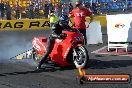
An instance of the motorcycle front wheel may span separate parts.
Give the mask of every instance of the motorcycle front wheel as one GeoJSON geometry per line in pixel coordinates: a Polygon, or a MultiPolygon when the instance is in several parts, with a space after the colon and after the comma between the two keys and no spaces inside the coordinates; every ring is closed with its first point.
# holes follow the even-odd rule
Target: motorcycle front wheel
{"type": "Polygon", "coordinates": [[[73,62],[76,68],[86,68],[88,64],[89,58],[89,57],[87,49],[83,46],[79,46],[75,48],[73,54],[73,62]]]}

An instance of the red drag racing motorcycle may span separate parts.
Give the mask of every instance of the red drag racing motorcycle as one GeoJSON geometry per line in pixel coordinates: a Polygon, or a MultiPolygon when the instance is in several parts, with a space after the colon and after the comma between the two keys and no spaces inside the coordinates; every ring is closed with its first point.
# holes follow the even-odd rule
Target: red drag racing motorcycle
{"type": "MultiPolygon", "coordinates": [[[[85,68],[87,66],[89,58],[87,49],[85,48],[84,43],[84,38],[82,34],[76,29],[71,29],[73,30],[66,30],[62,32],[66,35],[65,39],[55,39],[55,42],[54,47],[52,51],[49,56],[49,61],[51,61],[55,63],[57,63],[61,66],[75,66],[77,68],[85,68]]],[[[32,42],[33,46],[33,55],[32,55],[34,60],[35,60],[39,58],[43,55],[46,50],[46,46],[47,38],[45,37],[34,37],[32,42]]]]}

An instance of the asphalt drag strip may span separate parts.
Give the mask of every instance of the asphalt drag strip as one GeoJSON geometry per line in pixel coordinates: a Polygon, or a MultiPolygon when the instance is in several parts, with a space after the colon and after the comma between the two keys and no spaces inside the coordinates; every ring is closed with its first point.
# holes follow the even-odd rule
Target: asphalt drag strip
{"type": "MultiPolygon", "coordinates": [[[[51,33],[50,32],[49,30],[35,30],[21,31],[17,30],[19,31],[0,31],[0,88],[131,88],[132,86],[132,82],[128,83],[124,83],[120,84],[116,83],[112,84],[102,83],[87,83],[83,85],[81,85],[77,84],[76,78],[79,74],[77,70],[77,69],[69,67],[65,68],[54,67],[47,67],[46,69],[37,71],[36,68],[36,64],[31,59],[29,60],[12,60],[8,59],[27,50],[32,48],[31,42],[34,36],[47,36],[51,33]]],[[[132,59],[131,57],[111,56],[97,55],[94,53],[90,53],[102,47],[107,45],[107,41],[106,28],[104,28],[103,30],[102,28],[103,34],[103,44],[99,45],[88,45],[86,46],[89,52],[90,60],[88,68],[86,69],[86,73],[89,74],[128,74],[132,77],[132,59]]]]}

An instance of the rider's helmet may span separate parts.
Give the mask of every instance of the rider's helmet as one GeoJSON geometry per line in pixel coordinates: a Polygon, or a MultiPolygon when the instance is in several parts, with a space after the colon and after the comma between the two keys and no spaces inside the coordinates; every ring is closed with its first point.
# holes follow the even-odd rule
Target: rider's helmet
{"type": "Polygon", "coordinates": [[[62,14],[59,19],[60,24],[64,25],[62,24],[68,24],[69,22],[69,18],[66,14],[62,14]]]}
{"type": "Polygon", "coordinates": [[[65,14],[62,14],[60,17],[60,21],[69,21],[69,17],[65,14]]]}

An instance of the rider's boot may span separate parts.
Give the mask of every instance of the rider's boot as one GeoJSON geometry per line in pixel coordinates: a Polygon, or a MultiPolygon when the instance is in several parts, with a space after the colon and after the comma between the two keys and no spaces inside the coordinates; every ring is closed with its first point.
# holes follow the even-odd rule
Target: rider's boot
{"type": "Polygon", "coordinates": [[[48,52],[46,52],[38,64],[37,69],[42,69],[41,66],[47,59],[48,56],[48,52]]]}
{"type": "Polygon", "coordinates": [[[37,70],[42,69],[40,63],[39,63],[37,67],[37,70]]]}

